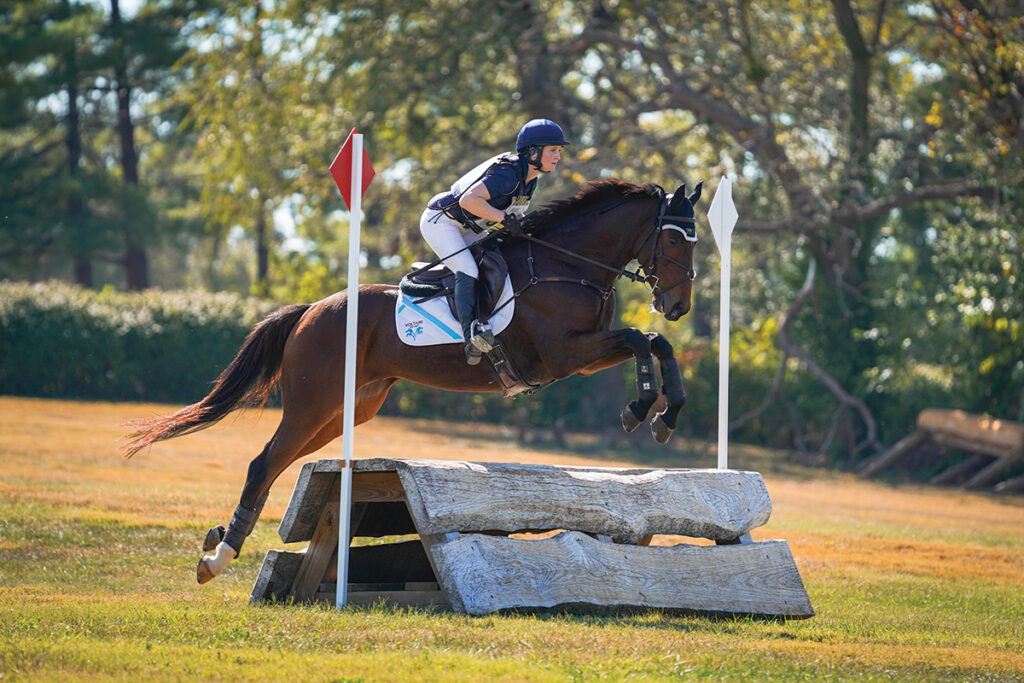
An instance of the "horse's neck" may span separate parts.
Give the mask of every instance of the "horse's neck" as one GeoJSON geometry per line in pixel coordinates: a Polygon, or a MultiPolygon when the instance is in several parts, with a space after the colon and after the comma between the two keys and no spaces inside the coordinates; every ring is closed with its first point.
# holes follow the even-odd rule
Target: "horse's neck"
{"type": "MultiPolygon", "coordinates": [[[[560,234],[558,244],[588,258],[618,269],[624,268],[643,248],[646,236],[653,230],[658,206],[657,198],[644,198],[625,203],[602,214],[596,214],[593,220],[582,220],[571,230],[560,234]]],[[[600,279],[615,278],[614,273],[603,272],[600,279]]]]}

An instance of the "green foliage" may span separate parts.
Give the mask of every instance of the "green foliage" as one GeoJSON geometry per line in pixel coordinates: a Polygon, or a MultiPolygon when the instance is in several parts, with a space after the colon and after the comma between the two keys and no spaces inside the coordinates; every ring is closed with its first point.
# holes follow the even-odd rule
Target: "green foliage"
{"type": "Polygon", "coordinates": [[[273,308],[272,304],[225,293],[147,291],[139,294],[125,294],[108,289],[98,292],[57,282],[31,285],[0,281],[0,393],[34,396],[63,396],[100,399],[193,402],[206,394],[212,381],[235,354],[251,327],[273,308]]]}

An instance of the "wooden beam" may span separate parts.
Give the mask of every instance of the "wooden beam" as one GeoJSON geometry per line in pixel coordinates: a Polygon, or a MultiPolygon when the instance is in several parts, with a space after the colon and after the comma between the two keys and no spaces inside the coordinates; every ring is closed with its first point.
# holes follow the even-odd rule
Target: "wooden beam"
{"type": "Polygon", "coordinates": [[[453,531],[466,532],[495,531],[513,533],[525,530],[568,529],[609,536],[617,543],[636,544],[649,534],[667,534],[723,540],[734,539],[767,522],[772,503],[759,473],[727,470],[576,468],[566,466],[397,460],[398,473],[408,497],[409,510],[422,537],[453,531]]]}
{"type": "Polygon", "coordinates": [[[957,481],[962,477],[979,469],[993,458],[984,454],[975,454],[949,467],[931,478],[928,484],[935,485],[945,485],[953,483],[957,481]]]}
{"type": "Polygon", "coordinates": [[[859,472],[862,477],[869,478],[874,476],[894,464],[904,455],[925,441],[929,435],[923,430],[918,430],[899,441],[886,451],[866,460],[860,465],[859,472]]]}
{"type": "Polygon", "coordinates": [[[1002,475],[1004,471],[1020,459],[1021,453],[1015,452],[996,459],[996,460],[976,474],[964,484],[962,488],[970,490],[977,489],[990,485],[997,481],[1002,475]]]}
{"type": "Polygon", "coordinates": [[[1022,474],[999,483],[995,487],[996,492],[1014,492],[1024,490],[1024,474],[1022,474]]]}
{"type": "Polygon", "coordinates": [[[432,546],[432,552],[437,563],[440,582],[454,609],[472,614],[485,614],[504,609],[590,605],[608,608],[651,608],[721,614],[756,614],[806,619],[814,614],[786,541],[710,546],[643,547],[604,543],[577,532],[566,532],[550,539],[534,541],[470,534],[432,546]]]}
{"type": "Polygon", "coordinates": [[[250,602],[255,603],[267,600],[283,600],[289,595],[296,574],[301,564],[305,552],[300,552],[280,550],[268,550],[250,596],[250,602]]]}
{"type": "Polygon", "coordinates": [[[1024,425],[1007,420],[970,414],[960,410],[944,410],[931,409],[920,412],[917,422],[918,428],[955,440],[964,446],[957,446],[966,450],[1000,456],[1024,449],[1024,425]]]}

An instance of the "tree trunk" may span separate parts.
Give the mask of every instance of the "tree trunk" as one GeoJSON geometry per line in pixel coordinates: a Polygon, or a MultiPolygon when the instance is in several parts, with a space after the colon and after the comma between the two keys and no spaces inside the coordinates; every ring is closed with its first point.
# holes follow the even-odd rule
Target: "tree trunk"
{"type": "MultiPolygon", "coordinates": [[[[122,168],[125,182],[135,188],[138,184],[138,159],[134,139],[134,127],[130,113],[131,86],[128,81],[121,17],[119,7],[119,0],[111,0],[111,24],[117,44],[117,56],[115,68],[115,83],[118,105],[117,130],[120,141],[122,168]]],[[[141,290],[149,287],[147,258],[144,250],[136,243],[131,229],[125,231],[125,249],[123,258],[126,280],[126,285],[129,290],[141,290]]]]}
{"type": "Polygon", "coordinates": [[[259,202],[256,231],[257,239],[257,285],[262,293],[266,293],[269,265],[268,266],[269,256],[267,234],[267,226],[266,213],[262,205],[262,193],[259,198],[259,202]]]}
{"type": "MultiPolygon", "coordinates": [[[[66,85],[68,104],[66,144],[68,155],[68,169],[72,184],[66,207],[66,219],[68,228],[75,243],[74,248],[81,244],[79,233],[85,212],[85,205],[78,182],[82,151],[77,81],[78,75],[75,49],[73,45],[65,55],[66,85]]],[[[92,287],[94,283],[91,262],[87,253],[75,252],[73,258],[73,274],[76,284],[87,287],[92,287]]],[[[70,6],[65,1],[65,7],[70,14],[70,6]]]]}

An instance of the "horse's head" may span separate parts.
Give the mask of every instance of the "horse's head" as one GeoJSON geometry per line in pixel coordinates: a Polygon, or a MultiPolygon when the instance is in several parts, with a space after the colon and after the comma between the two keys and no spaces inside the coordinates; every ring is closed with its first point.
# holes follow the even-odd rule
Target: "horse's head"
{"type": "Polygon", "coordinates": [[[663,214],[658,217],[652,254],[649,263],[644,265],[652,286],[652,306],[670,321],[676,321],[690,311],[692,282],[696,275],[693,265],[693,252],[697,238],[695,224],[694,206],[700,197],[703,183],[699,182],[691,194],[687,195],[685,184],[680,186],[670,198],[663,214]]]}

